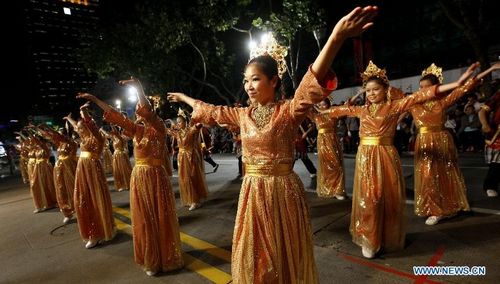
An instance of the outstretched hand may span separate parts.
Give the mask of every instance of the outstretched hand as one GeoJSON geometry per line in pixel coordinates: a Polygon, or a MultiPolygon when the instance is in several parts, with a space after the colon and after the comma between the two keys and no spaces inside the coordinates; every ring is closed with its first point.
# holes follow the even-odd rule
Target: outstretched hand
{"type": "Polygon", "coordinates": [[[463,85],[469,78],[480,65],[479,62],[474,62],[476,63],[471,64],[468,68],[459,78],[457,82],[459,86],[463,85]]]}
{"type": "Polygon", "coordinates": [[[332,33],[342,38],[354,37],[359,35],[373,25],[372,19],[377,15],[378,10],[378,6],[367,6],[363,8],[357,7],[348,14],[339,20],[339,21],[335,26],[332,33]]]}
{"type": "Polygon", "coordinates": [[[88,100],[86,103],[81,106],[80,105],[80,110],[85,110],[90,107],[90,103],[88,100]]]}
{"type": "Polygon", "coordinates": [[[186,95],[183,93],[175,92],[171,92],[173,93],[167,93],[167,98],[169,102],[181,102],[185,101],[183,99],[186,95]]]}
{"type": "Polygon", "coordinates": [[[72,115],[70,112],[69,114],[61,119],[66,120],[71,120],[72,119],[72,115]]]}
{"type": "Polygon", "coordinates": [[[132,76],[131,75],[130,79],[124,80],[120,80],[119,83],[121,85],[136,85],[140,83],[140,81],[134,77],[132,76]]]}
{"type": "Polygon", "coordinates": [[[93,95],[88,93],[82,92],[81,92],[77,94],[76,98],[86,99],[86,100],[90,101],[95,102],[97,98],[93,95]]]}

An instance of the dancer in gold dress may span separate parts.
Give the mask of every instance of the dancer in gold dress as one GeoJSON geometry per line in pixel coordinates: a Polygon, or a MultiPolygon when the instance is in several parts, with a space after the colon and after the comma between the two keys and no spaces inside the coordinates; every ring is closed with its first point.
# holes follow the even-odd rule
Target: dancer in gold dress
{"type": "MultiPolygon", "coordinates": [[[[345,182],[343,160],[343,154],[342,147],[339,141],[336,133],[337,119],[328,117],[328,114],[322,114],[312,110],[310,115],[311,119],[315,123],[318,130],[317,146],[318,156],[318,175],[316,191],[319,197],[336,198],[340,200],[345,199],[345,182]]],[[[331,103],[329,98],[326,98],[317,105],[320,110],[325,110],[331,108],[331,103]]]]}
{"type": "Polygon", "coordinates": [[[178,221],[175,209],[175,202],[170,179],[165,168],[165,150],[166,128],[162,120],[154,113],[150,104],[144,94],[143,89],[139,81],[134,79],[119,82],[133,86],[138,90],[139,100],[136,111],[137,121],[134,122],[91,94],[81,93],[79,97],[92,101],[105,111],[104,118],[108,122],[119,126],[124,129],[124,135],[133,139],[135,162],[130,181],[130,204],[132,219],[135,262],[143,268],[147,275],[151,276],[162,271],[168,271],[181,268],[183,264],[178,221]]]}
{"type": "MultiPolygon", "coordinates": [[[[444,126],[446,109],[453,104],[470,90],[469,88],[457,88],[450,95],[440,98],[433,99],[426,102],[412,106],[410,110],[418,130],[415,145],[415,171],[414,175],[415,185],[415,214],[422,217],[428,217],[425,223],[429,225],[436,225],[442,218],[454,216],[461,210],[466,211],[470,210],[467,198],[466,188],[463,176],[459,168],[457,154],[453,139],[451,135],[444,126]]],[[[433,64],[421,73],[420,89],[443,83],[442,69],[433,64]]],[[[488,70],[478,75],[476,80],[480,79],[495,69],[495,65],[488,70]]]]}
{"type": "Polygon", "coordinates": [[[169,93],[168,100],[176,102],[183,102],[193,107],[192,121],[208,124],[215,122],[240,129],[245,175],[242,182],[232,246],[232,271],[233,283],[318,283],[313,250],[312,233],[303,185],[297,174],[293,172],[294,150],[294,140],[300,124],[306,116],[310,108],[331,93],[336,86],[336,79],[329,69],[344,40],[357,35],[372,25],[371,20],[377,12],[377,7],[368,6],[364,8],[356,8],[337,23],[323,49],[302,80],[292,99],[276,101],[275,97],[282,97],[279,93],[281,77],[286,71],[286,48],[282,47],[271,37],[251,53],[251,59],[245,68],[244,77],[244,88],[253,104],[249,107],[214,106],[189,97],[181,93],[169,93]]]}
{"type": "Polygon", "coordinates": [[[362,254],[367,258],[373,258],[382,246],[387,252],[404,248],[405,236],[405,189],[400,160],[397,150],[393,145],[393,140],[399,115],[414,105],[436,97],[460,85],[466,91],[471,89],[476,81],[472,79],[465,83],[475,68],[473,64],[462,76],[459,81],[445,85],[434,86],[420,90],[409,96],[403,97],[402,91],[391,87],[385,72],[370,61],[369,65],[362,76],[368,102],[363,106],[356,106],[348,105],[332,107],[328,112],[333,119],[342,116],[354,116],[360,118],[360,135],[361,139],[356,158],[350,231],[354,242],[362,247],[362,254]]]}
{"type": "Polygon", "coordinates": [[[80,144],[81,152],[78,160],[75,179],[74,202],[75,210],[77,214],[78,224],[81,237],[86,244],[85,248],[91,248],[97,245],[98,242],[111,240],[116,235],[116,229],[113,216],[111,199],[102,164],[100,159],[103,150],[105,138],[101,135],[94,121],[87,110],[89,104],[85,104],[80,109],[81,120],[77,122],[71,118],[71,114],[64,117],[73,127],[80,137],[80,144]]]}

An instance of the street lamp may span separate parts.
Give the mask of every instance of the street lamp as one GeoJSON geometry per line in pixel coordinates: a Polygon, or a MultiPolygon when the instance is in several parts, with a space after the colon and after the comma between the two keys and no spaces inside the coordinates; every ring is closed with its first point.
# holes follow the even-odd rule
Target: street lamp
{"type": "Polygon", "coordinates": [[[121,110],[121,100],[119,99],[118,98],[115,102],[115,104],[118,110],[121,110]]]}
{"type": "Polygon", "coordinates": [[[136,88],[132,86],[131,86],[129,87],[128,88],[128,101],[133,103],[137,102],[138,98],[138,92],[136,88]]]}

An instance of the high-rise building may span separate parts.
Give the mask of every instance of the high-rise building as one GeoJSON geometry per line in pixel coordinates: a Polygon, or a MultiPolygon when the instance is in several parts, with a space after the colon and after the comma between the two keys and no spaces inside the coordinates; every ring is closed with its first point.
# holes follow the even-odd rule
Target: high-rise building
{"type": "Polygon", "coordinates": [[[96,84],[96,78],[87,72],[79,61],[78,49],[85,45],[85,37],[96,28],[98,19],[96,10],[99,4],[99,0],[27,0],[24,9],[26,17],[26,31],[28,35],[26,39],[31,66],[31,86],[33,102],[31,112],[36,115],[59,115],[75,108],[76,102],[74,98],[77,92],[89,90],[96,84]]]}

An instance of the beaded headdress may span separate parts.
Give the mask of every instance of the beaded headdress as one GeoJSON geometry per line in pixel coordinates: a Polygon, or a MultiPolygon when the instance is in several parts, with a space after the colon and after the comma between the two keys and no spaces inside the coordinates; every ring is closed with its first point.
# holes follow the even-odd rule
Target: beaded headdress
{"type": "Polygon", "coordinates": [[[380,79],[389,86],[389,81],[385,69],[381,69],[378,67],[370,60],[368,65],[364,72],[361,75],[363,83],[363,86],[365,86],[369,78],[376,77],[380,79]]]}
{"type": "Polygon", "coordinates": [[[277,41],[270,32],[264,35],[259,45],[255,44],[250,47],[250,56],[249,61],[256,57],[264,55],[268,55],[272,57],[276,61],[278,65],[278,75],[281,79],[286,71],[287,67],[285,58],[287,55],[287,47],[279,45],[277,41]]]}
{"type": "Polygon", "coordinates": [[[422,77],[427,76],[425,75],[431,74],[437,77],[437,78],[440,84],[441,82],[442,84],[443,80],[442,68],[437,66],[433,63],[428,67],[428,68],[422,71],[422,77]]]}
{"type": "Polygon", "coordinates": [[[183,109],[181,108],[179,108],[177,116],[179,117],[183,117],[186,121],[187,120],[187,116],[183,109]]]}

